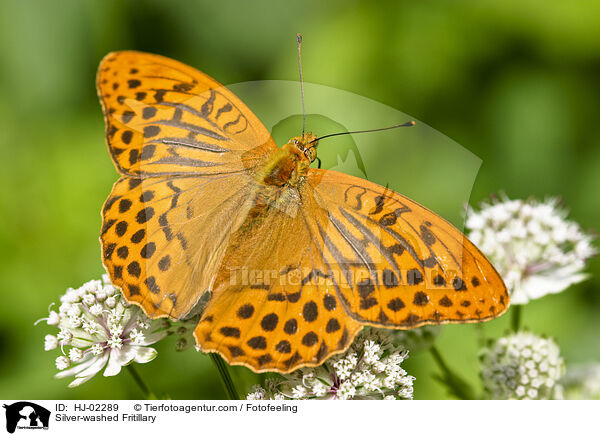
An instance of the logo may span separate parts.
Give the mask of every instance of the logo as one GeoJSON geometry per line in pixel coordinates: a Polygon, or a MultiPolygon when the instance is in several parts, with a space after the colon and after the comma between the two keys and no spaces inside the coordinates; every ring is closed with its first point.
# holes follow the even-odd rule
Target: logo
{"type": "Polygon", "coordinates": [[[6,428],[9,433],[14,433],[15,429],[48,429],[50,417],[50,411],[43,407],[31,402],[21,401],[23,402],[17,402],[10,405],[2,405],[6,410],[6,428]]]}

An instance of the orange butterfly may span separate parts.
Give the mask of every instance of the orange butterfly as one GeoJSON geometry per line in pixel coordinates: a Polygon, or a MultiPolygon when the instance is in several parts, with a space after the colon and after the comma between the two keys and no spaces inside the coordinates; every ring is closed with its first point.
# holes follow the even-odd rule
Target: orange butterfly
{"type": "Polygon", "coordinates": [[[316,156],[317,137],[311,133],[292,138],[279,149],[259,119],[229,90],[196,69],[158,55],[127,51],[108,54],[100,64],[96,85],[105,115],[107,145],[121,176],[104,205],[101,237],[103,262],[114,284],[121,288],[127,300],[140,306],[150,318],[182,319],[201,313],[194,337],[203,351],[220,353],[229,363],[244,365],[258,372],[268,371],[289,372],[301,366],[314,366],[347,348],[363,325],[405,329],[427,324],[478,322],[495,318],[506,310],[510,300],[504,283],[492,265],[466,237],[446,221],[410,199],[368,181],[337,172],[308,168],[316,156]]]}

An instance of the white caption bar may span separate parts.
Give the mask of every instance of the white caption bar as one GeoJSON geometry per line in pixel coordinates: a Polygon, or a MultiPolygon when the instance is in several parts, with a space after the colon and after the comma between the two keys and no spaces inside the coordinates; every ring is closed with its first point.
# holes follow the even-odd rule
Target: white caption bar
{"type": "Polygon", "coordinates": [[[262,435],[274,433],[284,435],[359,434],[376,435],[380,433],[421,435],[436,434],[465,436],[470,434],[480,436],[530,434],[588,434],[590,428],[595,428],[599,403],[591,401],[544,401],[534,402],[484,401],[259,401],[88,401],[3,400],[4,412],[1,425],[10,433],[19,435],[36,434],[33,430],[44,430],[43,435],[53,434],[86,436],[119,434],[136,435],[182,435],[192,431],[196,434],[215,431],[220,435],[262,435]]]}

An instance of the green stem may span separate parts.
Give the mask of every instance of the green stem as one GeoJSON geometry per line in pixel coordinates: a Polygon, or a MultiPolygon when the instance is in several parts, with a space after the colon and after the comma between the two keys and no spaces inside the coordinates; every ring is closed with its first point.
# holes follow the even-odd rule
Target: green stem
{"type": "Polygon", "coordinates": [[[238,400],[240,399],[228,369],[227,365],[222,358],[218,354],[214,353],[209,353],[210,357],[217,368],[221,377],[221,380],[224,386],[228,396],[230,400],[238,400]]]}
{"type": "Polygon", "coordinates": [[[486,345],[485,332],[482,323],[477,323],[475,324],[474,325],[476,330],[478,343],[479,347],[482,348],[486,345]]]}
{"type": "Polygon", "coordinates": [[[463,379],[450,369],[435,346],[434,344],[429,350],[442,372],[443,374],[438,378],[450,389],[450,393],[460,399],[476,399],[472,387],[463,379]]]}
{"type": "Polygon", "coordinates": [[[136,383],[143,393],[146,399],[156,399],[156,397],[142,378],[138,372],[135,368],[133,364],[131,364],[126,366],[130,374],[136,383]]]}
{"type": "Polygon", "coordinates": [[[521,327],[522,313],[522,305],[514,305],[512,309],[511,320],[511,328],[514,332],[518,332],[519,331],[521,327]]]}

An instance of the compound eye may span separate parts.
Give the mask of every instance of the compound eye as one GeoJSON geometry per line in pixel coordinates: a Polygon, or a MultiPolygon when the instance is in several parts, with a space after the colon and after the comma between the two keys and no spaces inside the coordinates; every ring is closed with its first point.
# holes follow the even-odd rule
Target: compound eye
{"type": "Polygon", "coordinates": [[[296,139],[294,139],[293,142],[294,145],[298,145],[299,143],[300,142],[296,139]]]}
{"type": "Polygon", "coordinates": [[[313,148],[309,148],[304,151],[305,156],[312,162],[314,159],[316,154],[314,149],[313,148]]]}

